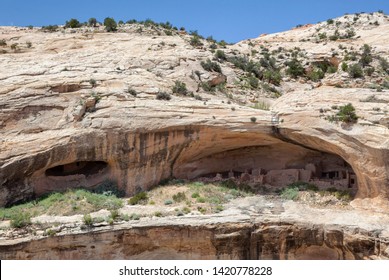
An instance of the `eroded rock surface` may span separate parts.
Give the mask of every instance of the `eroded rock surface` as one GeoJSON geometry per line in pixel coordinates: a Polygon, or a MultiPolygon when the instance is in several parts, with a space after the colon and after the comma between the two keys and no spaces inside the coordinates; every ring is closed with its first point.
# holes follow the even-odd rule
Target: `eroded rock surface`
{"type": "MultiPolygon", "coordinates": [[[[270,95],[259,90],[245,90],[244,85],[237,86],[242,71],[229,62],[221,62],[223,75],[202,69],[201,62],[215,55],[206,47],[194,47],[189,44],[190,35],[178,33],[173,36],[158,35],[151,29],[140,34],[134,25],[113,34],[87,29],[49,33],[21,28],[1,27],[1,36],[9,44],[17,42],[20,47],[13,52],[8,50],[1,54],[0,87],[0,205],[8,205],[50,192],[83,186],[89,188],[108,179],[115,181],[129,195],[148,189],[162,180],[173,177],[191,179],[212,173],[241,172],[261,168],[265,170],[303,169],[327,154],[341,159],[350,174],[357,176],[352,184],[349,175],[341,175],[349,181],[348,185],[355,184],[356,206],[376,205],[383,209],[388,206],[389,184],[388,160],[387,89],[380,92],[367,88],[368,83],[382,82],[385,76],[376,74],[362,79],[349,79],[340,71],[323,79],[322,84],[284,77],[277,89],[284,95],[272,102],[271,110],[257,110],[249,106],[270,95]],[[325,117],[335,113],[333,106],[341,106],[352,101],[361,120],[355,124],[331,123],[325,117]],[[155,99],[158,92],[170,92],[175,80],[185,81],[189,90],[202,95],[196,99],[186,96],[175,95],[168,101],[155,99]],[[227,81],[225,91],[214,95],[204,91],[200,85],[204,82],[211,86],[219,85],[227,81]],[[32,48],[22,47],[22,42],[31,42],[32,48]],[[339,82],[349,88],[337,88],[339,82]],[[233,105],[228,97],[233,96],[233,105]]],[[[304,58],[308,61],[320,61],[328,59],[331,65],[339,64],[340,60],[331,59],[331,50],[336,42],[320,44],[301,40],[315,35],[314,28],[333,28],[322,24],[293,30],[288,33],[263,36],[251,42],[246,41],[227,47],[224,51],[229,55],[236,53],[245,56],[266,46],[272,49],[302,46],[309,50],[304,58]]],[[[360,37],[341,41],[344,46],[358,48],[365,43],[374,44],[374,52],[388,58],[386,30],[389,24],[385,15],[374,14],[380,26],[367,26],[363,20],[356,28],[360,37]]]]}

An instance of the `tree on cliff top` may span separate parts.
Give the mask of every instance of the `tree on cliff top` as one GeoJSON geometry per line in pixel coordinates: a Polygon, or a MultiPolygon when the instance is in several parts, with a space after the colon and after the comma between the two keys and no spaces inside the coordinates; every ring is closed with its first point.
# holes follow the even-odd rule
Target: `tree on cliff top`
{"type": "Polygon", "coordinates": [[[112,18],[107,17],[107,18],[104,19],[104,25],[107,32],[115,32],[117,29],[117,25],[116,21],[112,18]]]}

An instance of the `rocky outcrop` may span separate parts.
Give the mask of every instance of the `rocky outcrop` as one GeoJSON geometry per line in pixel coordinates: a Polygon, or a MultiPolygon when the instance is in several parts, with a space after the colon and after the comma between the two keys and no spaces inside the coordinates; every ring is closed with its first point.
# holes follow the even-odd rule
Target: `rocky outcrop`
{"type": "Polygon", "coordinates": [[[18,241],[10,241],[0,246],[0,259],[134,259],[219,259],[262,260],[266,259],[297,260],[383,259],[389,259],[389,240],[380,238],[375,233],[363,231],[359,229],[335,228],[330,228],[318,225],[313,226],[304,224],[264,223],[255,224],[244,222],[239,224],[231,223],[225,223],[221,225],[213,224],[198,226],[184,225],[135,226],[128,228],[113,229],[107,228],[97,229],[82,233],[48,237],[38,240],[18,241]]]}
{"type": "MultiPolygon", "coordinates": [[[[162,180],[173,177],[193,179],[208,174],[257,169],[301,169],[326,155],[342,158],[357,176],[356,205],[366,206],[373,198],[380,207],[388,207],[389,186],[388,137],[389,131],[386,125],[387,103],[386,92],[379,93],[372,89],[349,89],[318,86],[304,79],[298,81],[286,77],[273,91],[284,92],[282,97],[272,102],[271,112],[267,105],[261,110],[252,108],[251,100],[257,103],[263,92],[247,86],[247,77],[242,77],[242,71],[227,61],[221,64],[222,75],[215,76],[201,67],[201,62],[215,57],[207,47],[195,48],[189,44],[190,35],[179,33],[167,37],[152,30],[139,34],[135,26],[130,25],[114,35],[86,29],[53,33],[9,27],[0,28],[6,41],[30,41],[32,47],[2,54],[0,75],[0,206],[8,205],[53,191],[60,191],[81,186],[89,188],[108,179],[114,181],[129,195],[148,189],[162,180]],[[360,118],[358,124],[330,123],[328,118],[337,112],[334,106],[341,106],[349,102],[353,103],[360,118]],[[177,80],[185,82],[188,88],[187,96],[173,96],[170,101],[156,100],[158,92],[169,92],[177,80]],[[227,81],[226,92],[203,92],[200,81],[210,81],[211,87],[227,81]],[[196,89],[201,90],[195,100],[188,96],[196,89]]],[[[275,50],[280,48],[291,49],[302,46],[309,51],[304,54],[305,59],[312,62],[318,57],[332,59],[332,47],[340,43],[317,44],[311,41],[299,42],[305,38],[315,36],[317,27],[331,29],[326,22],[281,34],[265,35],[248,43],[242,42],[224,49],[227,55],[255,55],[260,49],[251,49],[259,45],[275,50]]],[[[376,44],[374,51],[387,57],[387,19],[382,15],[375,14],[380,26],[358,29],[361,40],[343,42],[350,48],[367,42],[376,44]]],[[[364,85],[370,82],[382,80],[384,76],[374,75],[351,82],[339,73],[326,76],[322,84],[333,84],[364,85]]],[[[339,65],[340,60],[333,58],[332,65],[339,65]]],[[[341,18],[341,27],[346,26],[346,19],[341,18]]]]}

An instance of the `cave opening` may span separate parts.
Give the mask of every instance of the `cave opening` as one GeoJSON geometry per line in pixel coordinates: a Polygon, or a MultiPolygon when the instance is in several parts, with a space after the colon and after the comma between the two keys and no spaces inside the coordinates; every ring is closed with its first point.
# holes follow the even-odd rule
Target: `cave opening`
{"type": "Polygon", "coordinates": [[[71,163],[57,166],[50,168],[45,171],[45,176],[56,177],[62,177],[76,175],[84,175],[87,177],[93,175],[98,174],[104,171],[108,166],[107,162],[101,161],[79,161],[71,163]]]}
{"type": "Polygon", "coordinates": [[[247,184],[253,187],[264,186],[279,188],[283,188],[294,183],[300,182],[314,184],[321,190],[333,189],[350,191],[354,195],[357,191],[357,178],[352,168],[343,158],[338,155],[309,149],[299,146],[287,143],[276,144],[276,145],[245,147],[205,155],[196,159],[181,163],[174,171],[175,177],[178,178],[192,180],[198,180],[206,182],[214,182],[228,180],[233,180],[238,184],[242,183],[247,184]]]}

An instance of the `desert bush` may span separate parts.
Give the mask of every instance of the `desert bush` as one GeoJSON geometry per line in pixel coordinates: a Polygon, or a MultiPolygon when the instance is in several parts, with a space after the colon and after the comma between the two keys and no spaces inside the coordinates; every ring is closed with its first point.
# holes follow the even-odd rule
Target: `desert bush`
{"type": "Polygon", "coordinates": [[[220,73],[222,73],[222,70],[220,66],[217,62],[213,62],[209,59],[205,60],[207,61],[202,61],[201,64],[204,70],[208,71],[212,71],[220,73]]]}
{"type": "Polygon", "coordinates": [[[199,47],[204,45],[203,44],[201,40],[201,38],[198,34],[194,34],[191,38],[189,43],[191,43],[189,44],[195,47],[199,47]]]}
{"type": "Polygon", "coordinates": [[[200,194],[198,192],[194,192],[194,194],[193,192],[191,196],[192,198],[196,198],[200,197],[200,194]]]}
{"type": "Polygon", "coordinates": [[[349,65],[348,70],[349,76],[352,78],[362,78],[363,76],[363,71],[361,65],[358,63],[354,63],[356,64],[349,65]]]}
{"type": "Polygon", "coordinates": [[[49,25],[47,26],[42,26],[42,30],[45,32],[54,32],[58,30],[58,25],[49,25]]]}
{"type": "Polygon", "coordinates": [[[249,86],[253,89],[254,89],[258,88],[259,84],[259,82],[258,78],[254,77],[256,76],[251,76],[251,74],[247,79],[249,86]]]}
{"type": "Polygon", "coordinates": [[[88,23],[89,26],[92,27],[96,27],[97,23],[97,22],[96,18],[89,18],[88,23]]]}
{"type": "Polygon", "coordinates": [[[113,221],[117,220],[120,216],[119,211],[116,209],[114,209],[110,211],[110,216],[109,216],[113,221]]]}
{"type": "Polygon", "coordinates": [[[380,57],[379,59],[379,63],[383,71],[387,73],[388,75],[389,73],[389,63],[387,59],[380,57]]]}
{"type": "Polygon", "coordinates": [[[95,79],[91,78],[89,81],[90,85],[93,87],[95,87],[97,85],[97,81],[95,79]]]}
{"type": "Polygon", "coordinates": [[[369,45],[365,44],[364,44],[363,48],[362,46],[363,51],[360,59],[359,62],[363,68],[369,65],[372,61],[371,47],[369,45]]]}
{"type": "Polygon", "coordinates": [[[162,212],[158,211],[157,211],[153,213],[153,216],[158,217],[162,217],[163,216],[162,212]]]}
{"type": "Polygon", "coordinates": [[[175,93],[185,95],[189,94],[188,93],[188,91],[185,83],[180,81],[176,80],[174,85],[172,89],[172,92],[175,93]]]}
{"type": "Polygon", "coordinates": [[[129,217],[130,220],[139,220],[140,219],[140,215],[135,213],[132,213],[129,217]]]}
{"type": "Polygon", "coordinates": [[[364,69],[364,73],[368,76],[370,76],[374,73],[375,69],[374,67],[367,67],[364,69]]]}
{"type": "Polygon", "coordinates": [[[327,39],[327,35],[324,31],[323,33],[319,33],[318,36],[320,40],[324,40],[327,39]]]}
{"type": "Polygon", "coordinates": [[[117,31],[117,25],[116,21],[112,18],[107,17],[107,18],[104,19],[104,25],[107,32],[113,32],[117,31]]]}
{"type": "Polygon", "coordinates": [[[274,85],[280,85],[280,83],[282,79],[281,73],[277,70],[265,70],[263,74],[263,80],[274,85]]]}
{"type": "Polygon", "coordinates": [[[220,59],[218,60],[223,60],[223,61],[227,60],[227,57],[224,51],[220,50],[217,50],[215,53],[215,58],[220,59]]]}
{"type": "Polygon", "coordinates": [[[146,192],[139,192],[139,193],[129,199],[128,202],[130,205],[134,205],[144,203],[146,203],[148,199],[148,196],[146,192]]]}
{"type": "Polygon", "coordinates": [[[169,199],[164,201],[164,205],[169,205],[173,204],[173,201],[169,199]]]}
{"type": "Polygon", "coordinates": [[[90,214],[85,214],[83,217],[83,222],[86,226],[90,226],[89,227],[93,225],[93,220],[90,214]]]}
{"type": "Polygon", "coordinates": [[[125,195],[125,191],[120,189],[119,188],[116,182],[110,180],[106,180],[104,181],[93,188],[92,191],[93,193],[100,194],[107,196],[115,196],[119,198],[124,197],[125,195]]]}
{"type": "Polygon", "coordinates": [[[22,210],[18,210],[20,211],[15,211],[10,218],[10,224],[12,228],[21,228],[31,224],[31,216],[29,212],[26,212],[22,210]]]}
{"type": "Polygon", "coordinates": [[[287,188],[281,191],[281,197],[288,200],[297,200],[299,195],[299,188],[295,187],[290,187],[292,188],[287,188]]]}
{"type": "Polygon", "coordinates": [[[184,192],[179,192],[176,194],[172,196],[174,197],[172,197],[174,201],[178,203],[183,201],[186,200],[186,196],[184,192]]]}
{"type": "Polygon", "coordinates": [[[68,21],[66,21],[65,26],[65,28],[78,28],[82,26],[80,22],[76,19],[73,18],[68,21]]]}
{"type": "Polygon", "coordinates": [[[10,46],[12,50],[16,52],[18,48],[18,43],[14,43],[10,46]]]}
{"type": "Polygon", "coordinates": [[[253,107],[255,109],[266,110],[267,112],[270,108],[270,107],[269,103],[268,103],[264,101],[260,101],[256,103],[253,107]]]}
{"type": "Polygon", "coordinates": [[[167,100],[167,101],[171,99],[171,95],[165,92],[160,92],[156,95],[156,99],[159,100],[167,100]]]}
{"type": "Polygon", "coordinates": [[[346,72],[348,70],[348,66],[347,63],[343,62],[342,61],[341,67],[342,71],[346,72]]]}
{"type": "Polygon", "coordinates": [[[286,73],[294,78],[296,78],[300,76],[304,76],[305,72],[304,68],[300,61],[295,58],[288,62],[287,63],[288,69],[287,67],[286,73]]]}
{"type": "Polygon", "coordinates": [[[358,118],[358,116],[356,115],[354,106],[350,103],[346,104],[348,105],[341,106],[339,107],[339,111],[336,115],[336,116],[338,119],[340,121],[348,123],[353,123],[357,122],[358,118]]]}
{"type": "Polygon", "coordinates": [[[307,75],[309,79],[315,82],[319,81],[319,80],[323,79],[325,74],[324,73],[320,68],[316,68],[307,75]]]}
{"type": "Polygon", "coordinates": [[[255,123],[257,119],[256,117],[251,117],[250,120],[251,122],[255,123]]]}
{"type": "Polygon", "coordinates": [[[315,192],[319,190],[319,188],[314,184],[305,182],[297,181],[299,182],[295,182],[288,185],[288,188],[298,188],[299,191],[315,191],[315,192]]]}
{"type": "Polygon", "coordinates": [[[0,46],[7,46],[7,44],[5,39],[1,39],[0,42],[0,46]]]}

